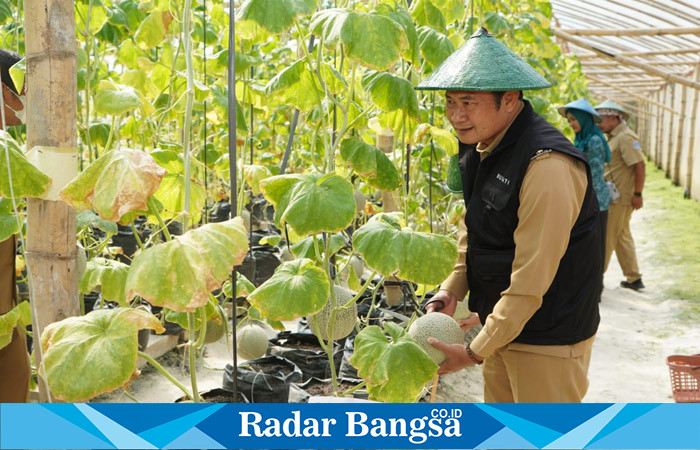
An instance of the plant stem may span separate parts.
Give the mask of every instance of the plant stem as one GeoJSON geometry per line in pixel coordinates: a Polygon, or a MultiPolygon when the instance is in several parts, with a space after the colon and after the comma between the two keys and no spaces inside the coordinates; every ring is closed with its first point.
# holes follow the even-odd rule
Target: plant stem
{"type": "Polygon", "coordinates": [[[184,385],[175,378],[164,368],[154,359],[149,355],[143,352],[138,351],[138,356],[144,359],[163,375],[190,398],[190,399],[194,400],[194,396],[190,393],[184,385]]]}
{"type": "Polygon", "coordinates": [[[194,97],[194,75],[192,58],[191,39],[190,31],[191,27],[191,6],[192,0],[185,0],[185,4],[183,10],[183,40],[185,53],[187,84],[187,92],[183,132],[185,192],[184,193],[184,210],[183,231],[185,232],[189,229],[190,223],[190,185],[191,181],[190,170],[190,134],[192,118],[192,113],[194,97]]]}
{"type": "Polygon", "coordinates": [[[355,386],[342,393],[341,396],[344,397],[351,395],[358,390],[365,387],[367,383],[365,382],[367,381],[362,381],[355,386]]]}
{"type": "Polygon", "coordinates": [[[193,401],[197,403],[201,402],[198,392],[196,370],[196,364],[195,341],[193,340],[195,331],[195,317],[193,312],[187,312],[189,333],[188,345],[189,349],[189,360],[190,376],[193,395],[193,401]]]}
{"type": "Polygon", "coordinates": [[[138,245],[141,250],[145,249],[144,245],[136,228],[134,221],[132,219],[131,226],[132,230],[138,245]]]}
{"type": "Polygon", "coordinates": [[[147,202],[150,211],[152,211],[156,218],[164,234],[167,242],[168,241],[172,240],[172,236],[170,234],[166,224],[164,222],[158,211],[157,205],[155,203],[152,196],[148,198],[147,202]]]}

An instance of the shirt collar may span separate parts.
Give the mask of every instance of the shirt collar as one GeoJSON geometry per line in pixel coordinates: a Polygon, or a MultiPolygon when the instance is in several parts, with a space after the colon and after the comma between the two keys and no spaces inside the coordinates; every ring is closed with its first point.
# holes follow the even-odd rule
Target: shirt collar
{"type": "Polygon", "coordinates": [[[626,127],[624,123],[620,123],[609,133],[611,136],[615,136],[625,129],[625,127],[626,127]]]}
{"type": "Polygon", "coordinates": [[[491,153],[500,143],[508,130],[512,124],[518,116],[522,111],[524,107],[524,102],[521,101],[518,111],[512,118],[505,128],[500,132],[490,144],[486,144],[482,142],[477,143],[476,150],[484,157],[491,153]]]}

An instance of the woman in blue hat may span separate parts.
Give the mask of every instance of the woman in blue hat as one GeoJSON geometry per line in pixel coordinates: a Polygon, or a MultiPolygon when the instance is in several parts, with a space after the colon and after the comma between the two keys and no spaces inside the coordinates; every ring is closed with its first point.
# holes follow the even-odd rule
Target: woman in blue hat
{"type": "Polygon", "coordinates": [[[575,134],[574,145],[585,154],[591,168],[593,187],[597,197],[600,209],[602,244],[605,250],[605,241],[608,210],[610,202],[610,195],[604,177],[604,164],[610,161],[611,155],[609,147],[603,133],[595,124],[603,121],[601,117],[586,99],[579,99],[558,108],[559,113],[567,119],[575,134]]]}

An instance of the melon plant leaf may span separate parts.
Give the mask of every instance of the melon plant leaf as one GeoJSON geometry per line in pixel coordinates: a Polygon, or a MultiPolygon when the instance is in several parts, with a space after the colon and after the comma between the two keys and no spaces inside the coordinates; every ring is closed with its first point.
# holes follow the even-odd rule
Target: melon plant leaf
{"type": "Polygon", "coordinates": [[[148,312],[139,309],[125,308],[117,308],[108,310],[96,310],[84,316],[71,317],[47,326],[41,336],[41,343],[43,351],[43,362],[40,369],[48,383],[51,393],[58,398],[67,402],[85,401],[102,393],[109,392],[123,386],[139,374],[136,368],[138,345],[138,329],[149,328],[161,332],[165,331],[157,318],[148,312]]]}
{"type": "Polygon", "coordinates": [[[261,181],[260,185],[265,198],[273,204],[275,208],[274,220],[279,228],[283,228],[285,223],[289,224],[299,236],[304,236],[324,232],[336,232],[345,229],[352,221],[355,215],[355,203],[352,183],[334,173],[324,175],[312,174],[294,174],[274,176],[261,181]]]}
{"type": "Polygon", "coordinates": [[[97,112],[102,114],[119,115],[130,111],[142,105],[142,101],[137,92],[132,87],[128,86],[118,85],[106,80],[101,80],[97,88],[97,92],[95,96],[95,107],[97,112]]]}
{"type": "Polygon", "coordinates": [[[327,302],[330,291],[330,284],[326,274],[321,268],[316,267],[310,259],[303,258],[281,264],[272,277],[247,296],[249,302],[266,318],[274,320],[290,320],[300,317],[317,313],[324,307],[327,302]]]}
{"type": "Polygon", "coordinates": [[[0,314],[0,349],[1,349],[9,345],[12,340],[14,329],[17,327],[25,327],[31,324],[31,308],[29,302],[23,301],[5,314],[0,314]]]}
{"type": "Polygon", "coordinates": [[[16,88],[17,92],[22,92],[26,75],[26,62],[24,57],[22,59],[10,67],[9,72],[12,80],[16,88]]]}
{"type": "Polygon", "coordinates": [[[295,17],[303,15],[308,15],[312,13],[316,10],[317,0],[246,0],[238,9],[236,15],[236,20],[249,21],[253,21],[265,29],[272,33],[278,34],[288,30],[294,23],[295,17]]]}
{"type": "MultiPolygon", "coordinates": [[[[242,296],[247,297],[251,292],[255,290],[255,287],[252,282],[249,281],[247,277],[237,271],[236,274],[236,299],[242,296]]],[[[222,286],[222,290],[225,295],[230,298],[232,297],[232,285],[231,280],[227,280],[222,286]]]]}
{"type": "Polygon", "coordinates": [[[166,171],[158,165],[149,154],[138,150],[122,148],[105,153],[96,160],[66,186],[59,194],[59,198],[79,210],[85,210],[92,209],[103,219],[114,222],[119,221],[121,217],[133,211],[142,211],[147,209],[147,198],[157,190],[166,171]]]}
{"type": "MultiPolygon", "coordinates": [[[[175,323],[179,325],[184,329],[189,329],[189,321],[188,314],[183,312],[175,311],[166,307],[164,310],[164,319],[169,322],[175,323]]],[[[216,308],[211,300],[205,305],[205,317],[209,320],[218,318],[218,314],[216,308]]],[[[195,314],[195,320],[194,331],[200,330],[202,321],[200,314],[195,314]]]]}
{"type": "Polygon", "coordinates": [[[225,222],[208,224],[184,234],[168,242],[156,245],[139,253],[132,262],[126,282],[127,300],[139,295],[153,305],[166,307],[181,312],[191,312],[208,302],[210,292],[220,287],[224,280],[228,278],[233,267],[242,262],[248,250],[247,235],[240,216],[225,222]]]}
{"type": "MultiPolygon", "coordinates": [[[[417,25],[427,26],[436,29],[444,31],[446,30],[446,21],[444,16],[440,9],[433,4],[430,0],[418,0],[412,7],[411,14],[417,25]]],[[[439,0],[437,1],[441,2],[444,0],[439,0]]]]}
{"type": "Polygon", "coordinates": [[[323,41],[328,48],[333,49],[341,42],[344,46],[346,56],[351,59],[365,66],[379,70],[385,70],[391,67],[399,59],[404,40],[403,29],[393,20],[381,14],[356,12],[349,9],[332,8],[317,12],[312,18],[310,27],[313,32],[323,36],[323,41]]]}
{"type": "MultiPolygon", "coordinates": [[[[306,258],[314,260],[316,259],[316,253],[312,235],[291,246],[291,252],[298,258],[306,258]]],[[[335,254],[345,246],[345,240],[341,234],[334,234],[330,236],[331,241],[330,246],[330,251],[331,255],[335,254]]],[[[319,245],[319,250],[322,255],[326,247],[325,246],[321,236],[319,235],[317,238],[319,245]]]]}
{"type": "Polygon", "coordinates": [[[14,214],[12,202],[10,199],[0,198],[0,241],[6,240],[19,231],[19,227],[17,219],[14,214]]]}
{"type": "MultiPolygon", "coordinates": [[[[185,207],[185,178],[184,173],[168,173],[163,178],[158,190],[153,194],[157,199],[161,201],[165,211],[161,214],[163,218],[171,219],[179,216],[185,207]]],[[[196,223],[200,220],[202,211],[206,202],[206,192],[200,181],[193,178],[190,183],[190,202],[189,215],[191,223],[196,223]]]]}
{"type": "Polygon", "coordinates": [[[0,130],[0,147],[4,151],[0,151],[0,195],[6,198],[17,198],[26,196],[39,198],[46,193],[51,182],[50,178],[28,161],[26,157],[14,139],[4,130],[0,130]],[[9,156],[10,166],[8,171],[7,160],[8,160],[6,152],[9,152],[9,156]],[[10,184],[10,173],[12,177],[10,184]]]}
{"type": "Polygon", "coordinates": [[[376,6],[378,14],[386,16],[398,24],[403,29],[406,44],[402,50],[402,56],[415,65],[419,65],[419,59],[418,38],[415,26],[408,11],[401,6],[396,6],[395,9],[386,4],[380,4],[376,6]]]}
{"type": "Polygon", "coordinates": [[[451,157],[459,153],[459,144],[457,138],[452,133],[447,130],[426,123],[422,123],[416,129],[414,135],[414,142],[421,142],[428,136],[433,138],[442,149],[451,157]]]}
{"type": "Polygon", "coordinates": [[[138,28],[134,36],[134,40],[142,49],[147,50],[158,46],[162,44],[165,37],[168,32],[170,24],[174,17],[170,11],[155,11],[146,17],[138,28]]]}
{"type": "Polygon", "coordinates": [[[391,341],[378,326],[372,325],[365,328],[356,336],[353,355],[349,359],[350,364],[358,369],[358,375],[367,381],[368,391],[370,399],[393,403],[402,402],[414,402],[418,397],[424,385],[433,378],[439,368],[401,327],[391,322],[384,322],[383,326],[390,336],[391,341]]]}
{"type": "Polygon", "coordinates": [[[127,306],[128,304],[126,297],[125,285],[129,269],[129,266],[116,260],[109,260],[104,258],[96,257],[88,261],[86,267],[85,272],[79,282],[79,289],[81,293],[86,294],[90,293],[96,286],[101,286],[102,295],[105,300],[118,302],[120,306],[127,306]]]}
{"type": "Polygon", "coordinates": [[[418,29],[418,35],[420,51],[423,56],[433,69],[439,65],[449,56],[454,52],[454,46],[447,36],[429,27],[422,27],[418,29]]]}
{"type": "Polygon", "coordinates": [[[108,19],[108,12],[104,5],[98,4],[93,4],[91,8],[86,1],[85,3],[79,2],[75,2],[75,18],[76,22],[75,24],[79,34],[80,34],[88,30],[90,34],[96,34],[103,26],[108,19]],[[89,30],[85,29],[88,27],[87,21],[88,13],[88,9],[90,9],[90,13],[89,30]]]}
{"type": "Polygon", "coordinates": [[[438,8],[443,15],[447,24],[450,24],[456,21],[460,21],[463,19],[466,12],[466,3],[462,0],[441,0],[437,2],[433,5],[438,8]]]}
{"type": "Polygon", "coordinates": [[[356,138],[351,137],[346,139],[341,143],[340,154],[341,158],[360,176],[365,177],[370,185],[379,189],[387,191],[392,191],[398,189],[401,182],[401,178],[395,166],[381,150],[356,138]]]}
{"type": "Polygon", "coordinates": [[[504,16],[500,13],[491,11],[487,11],[485,14],[485,18],[484,25],[493,35],[497,36],[507,32],[512,31],[512,26],[504,16]]]}
{"type": "Polygon", "coordinates": [[[265,93],[268,95],[275,94],[280,96],[278,101],[284,104],[291,105],[296,107],[303,111],[308,111],[318,105],[325,94],[322,92],[314,74],[308,70],[304,61],[298,60],[290,66],[282,70],[269,81],[265,88],[265,93]]]}
{"type": "Polygon", "coordinates": [[[381,213],[374,216],[353,234],[353,250],[361,255],[369,267],[386,276],[395,275],[402,279],[415,282],[419,284],[439,284],[452,272],[457,256],[457,247],[454,241],[448,237],[430,233],[416,232],[403,227],[403,215],[399,213],[381,213]]]}
{"type": "Polygon", "coordinates": [[[268,178],[273,175],[268,168],[264,166],[256,165],[245,165],[243,168],[244,179],[248,184],[251,188],[254,195],[257,195],[261,193],[260,186],[260,181],[266,178],[268,178]]]}
{"type": "Polygon", "coordinates": [[[362,83],[366,91],[368,91],[373,103],[385,112],[399,110],[403,111],[415,119],[419,119],[419,109],[417,96],[411,82],[406,79],[387,72],[369,72],[363,78],[362,83]]]}

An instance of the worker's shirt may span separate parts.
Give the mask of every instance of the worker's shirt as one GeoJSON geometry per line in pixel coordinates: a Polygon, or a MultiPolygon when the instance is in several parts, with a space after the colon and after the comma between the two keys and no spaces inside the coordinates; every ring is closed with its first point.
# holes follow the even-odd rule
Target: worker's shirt
{"type": "Polygon", "coordinates": [[[645,160],[644,159],[637,136],[623,123],[621,123],[608,134],[608,142],[611,153],[611,160],[609,164],[609,169],[606,173],[606,179],[613,181],[620,194],[620,199],[612,203],[618,205],[631,206],[631,202],[634,191],[635,177],[635,170],[634,165],[645,160]]]}

